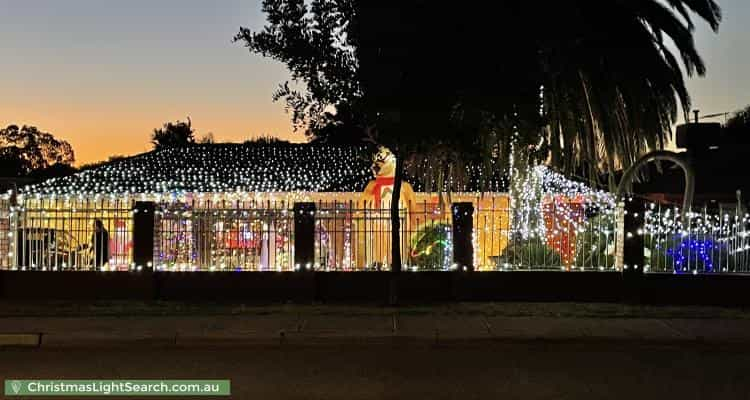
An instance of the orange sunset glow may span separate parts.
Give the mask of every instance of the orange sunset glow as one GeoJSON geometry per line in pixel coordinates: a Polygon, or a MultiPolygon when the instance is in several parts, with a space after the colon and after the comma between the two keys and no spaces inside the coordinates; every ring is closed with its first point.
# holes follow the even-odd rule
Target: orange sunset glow
{"type": "Polygon", "coordinates": [[[180,111],[190,109],[191,105],[148,106],[144,104],[127,107],[110,103],[98,104],[64,104],[50,105],[38,110],[30,107],[2,105],[3,115],[15,115],[14,119],[0,119],[0,126],[6,126],[12,123],[33,125],[71,143],[75,151],[77,165],[98,161],[113,155],[131,155],[151,150],[150,136],[153,130],[166,121],[183,120],[189,115],[199,138],[210,132],[216,141],[229,142],[239,142],[266,134],[283,138],[292,141],[305,141],[304,133],[292,131],[288,117],[280,104],[268,104],[266,114],[239,109],[235,110],[214,109],[202,106],[198,112],[180,111]]]}
{"type": "MultiPolygon", "coordinates": [[[[150,150],[149,135],[165,122],[191,118],[198,138],[212,132],[216,141],[241,141],[262,135],[270,135],[294,141],[305,141],[302,132],[294,132],[283,104],[272,102],[272,95],[278,84],[289,79],[289,73],[281,63],[250,53],[232,39],[241,25],[260,30],[265,23],[259,0],[223,0],[217,3],[198,0],[135,0],[124,2],[89,0],[55,1],[51,0],[27,1],[0,0],[0,50],[4,56],[0,68],[0,125],[33,125],[71,143],[75,152],[77,165],[106,159],[112,155],[130,155],[150,150]]],[[[750,55],[737,49],[748,47],[743,22],[750,14],[750,3],[743,0],[727,0],[722,5],[728,11],[721,25],[721,41],[704,24],[697,25],[696,42],[705,57],[709,72],[705,78],[689,79],[687,83],[695,106],[705,114],[733,111],[747,104],[750,82],[746,77],[750,64],[750,55]]]]}
{"type": "Polygon", "coordinates": [[[283,104],[272,102],[272,94],[278,84],[290,78],[282,64],[251,54],[240,45],[232,42],[232,38],[241,25],[261,28],[264,20],[258,2],[239,0],[222,1],[218,4],[200,1],[132,1],[119,3],[82,0],[69,1],[0,2],[0,48],[4,55],[1,71],[0,125],[33,125],[71,143],[75,152],[77,165],[106,159],[112,155],[130,155],[151,150],[150,136],[154,129],[169,121],[191,119],[198,138],[210,132],[217,141],[239,142],[263,135],[275,136],[293,141],[305,141],[304,133],[294,132],[283,104]]]}

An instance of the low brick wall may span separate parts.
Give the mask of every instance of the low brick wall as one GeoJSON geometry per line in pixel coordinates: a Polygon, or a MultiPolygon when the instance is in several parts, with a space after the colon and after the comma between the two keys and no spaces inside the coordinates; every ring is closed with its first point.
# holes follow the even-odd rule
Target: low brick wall
{"type": "MultiPolygon", "coordinates": [[[[284,302],[310,303],[315,302],[370,302],[383,303],[387,301],[393,277],[389,272],[171,272],[38,272],[0,271],[0,299],[47,300],[156,300],[284,302]]],[[[679,304],[745,306],[750,305],[750,276],[688,275],[644,275],[637,279],[624,279],[622,274],[611,272],[596,273],[580,272],[403,272],[395,280],[399,299],[405,303],[463,301],[532,301],[611,302],[629,301],[647,304],[679,304]]]]}
{"type": "Polygon", "coordinates": [[[167,272],[154,273],[154,291],[157,298],[163,300],[204,300],[208,301],[235,300],[262,301],[277,302],[281,301],[310,302],[314,300],[314,273],[276,272],[167,272]]]}
{"type": "Polygon", "coordinates": [[[114,272],[96,272],[92,271],[80,272],[22,271],[0,271],[0,298],[11,299],[40,300],[56,299],[63,300],[99,300],[122,299],[150,300],[154,298],[154,285],[153,274],[145,272],[122,273],[114,272]]]}
{"type": "Polygon", "coordinates": [[[714,305],[750,306],[750,275],[700,275],[694,276],[690,274],[681,275],[671,274],[645,274],[641,281],[638,302],[650,304],[673,304],[714,305]]]}

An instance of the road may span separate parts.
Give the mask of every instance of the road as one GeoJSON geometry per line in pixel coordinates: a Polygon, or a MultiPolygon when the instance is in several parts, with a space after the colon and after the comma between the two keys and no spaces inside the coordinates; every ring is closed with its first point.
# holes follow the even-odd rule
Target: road
{"type": "Polygon", "coordinates": [[[532,342],[516,344],[493,344],[478,346],[361,345],[313,347],[175,348],[70,348],[0,349],[0,378],[135,379],[232,379],[232,398],[265,400],[282,399],[530,399],[750,399],[750,381],[746,372],[750,361],[750,349],[727,347],[720,348],[698,344],[676,346],[654,345],[532,342]]]}

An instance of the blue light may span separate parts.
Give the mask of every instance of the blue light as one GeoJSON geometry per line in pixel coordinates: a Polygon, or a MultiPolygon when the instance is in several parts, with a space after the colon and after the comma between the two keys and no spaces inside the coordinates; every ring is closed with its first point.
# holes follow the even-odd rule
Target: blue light
{"type": "Polygon", "coordinates": [[[693,237],[686,237],[677,248],[669,248],[666,253],[674,260],[676,266],[675,270],[677,273],[690,268],[682,268],[682,270],[678,267],[694,265],[696,270],[702,266],[704,272],[713,272],[713,256],[718,249],[714,244],[713,240],[709,239],[697,239],[693,237]]]}

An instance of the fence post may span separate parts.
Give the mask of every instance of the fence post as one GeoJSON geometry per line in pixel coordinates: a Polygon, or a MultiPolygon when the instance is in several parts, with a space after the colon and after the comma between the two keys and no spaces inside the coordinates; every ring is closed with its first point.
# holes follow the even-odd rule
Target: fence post
{"type": "Polygon", "coordinates": [[[623,267],[623,276],[624,282],[628,291],[628,297],[632,300],[637,300],[641,281],[643,277],[645,260],[644,247],[644,238],[643,233],[645,218],[645,202],[639,198],[630,198],[625,200],[624,220],[623,267]]]}
{"type": "Polygon", "coordinates": [[[315,218],[316,207],[314,202],[295,202],[293,207],[294,217],[294,258],[295,268],[301,271],[312,269],[314,260],[315,218]]]}
{"type": "Polygon", "coordinates": [[[154,250],[155,203],[147,201],[137,201],[134,206],[133,213],[133,261],[136,267],[140,267],[144,270],[153,270],[154,250]]]}
{"type": "Polygon", "coordinates": [[[452,222],[453,260],[460,270],[464,270],[473,271],[474,267],[473,231],[473,218],[474,208],[473,203],[469,202],[452,203],[452,222]]]}
{"type": "Polygon", "coordinates": [[[22,266],[20,261],[23,260],[23,254],[21,254],[22,249],[18,242],[23,239],[19,233],[19,213],[18,194],[16,184],[14,183],[10,196],[8,210],[9,208],[8,229],[12,235],[8,237],[9,245],[9,260],[8,269],[14,270],[18,269],[22,266]]]}
{"type": "Polygon", "coordinates": [[[645,215],[644,200],[637,198],[632,198],[625,201],[624,225],[624,238],[623,251],[624,265],[623,272],[631,274],[642,274],[644,263],[644,239],[643,234],[645,215]]]}
{"type": "Polygon", "coordinates": [[[625,201],[621,200],[618,200],[615,207],[614,236],[615,243],[614,260],[614,266],[616,271],[623,272],[624,270],[624,254],[625,232],[624,215],[625,217],[625,201]]]}

